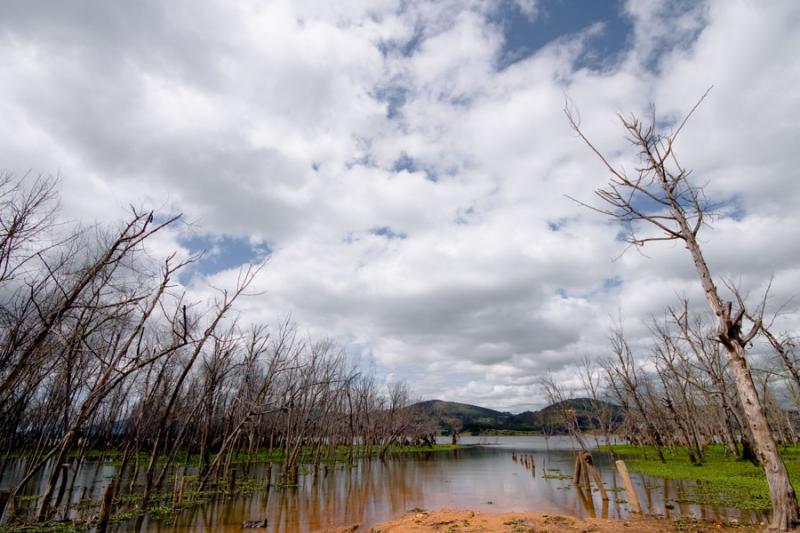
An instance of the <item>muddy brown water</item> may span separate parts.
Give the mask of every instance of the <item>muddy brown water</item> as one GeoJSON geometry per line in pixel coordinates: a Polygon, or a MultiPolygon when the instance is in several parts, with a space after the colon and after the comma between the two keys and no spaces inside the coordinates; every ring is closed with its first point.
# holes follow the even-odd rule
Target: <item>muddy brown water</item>
{"type": "MultiPolygon", "coordinates": [[[[622,484],[608,455],[595,451],[594,459],[612,500],[604,504],[596,490],[588,494],[571,484],[575,445],[570,438],[521,437],[464,437],[461,443],[471,445],[459,450],[398,455],[383,459],[364,459],[351,466],[320,467],[316,474],[310,469],[302,474],[298,488],[263,490],[250,495],[217,499],[181,512],[167,520],[145,516],[116,524],[112,530],[146,532],[242,531],[243,521],[268,519],[269,531],[284,533],[302,533],[324,528],[359,524],[364,531],[370,526],[399,517],[413,509],[459,508],[487,512],[526,511],[592,517],[627,518],[630,514],[622,484]],[[512,459],[514,454],[532,455],[535,471],[512,459]]],[[[631,474],[644,512],[672,517],[682,516],[716,520],[733,518],[748,522],[765,520],[762,514],[736,509],[697,505],[685,502],[696,486],[693,482],[667,480],[631,474]]],[[[98,497],[116,470],[112,465],[89,462],[79,470],[71,500],[77,502],[82,497],[98,497]]],[[[4,470],[0,490],[10,485],[23,465],[13,464],[4,470]]],[[[266,465],[254,465],[250,473],[265,484],[266,465]]],[[[32,480],[30,491],[35,491],[43,479],[32,480]]]]}

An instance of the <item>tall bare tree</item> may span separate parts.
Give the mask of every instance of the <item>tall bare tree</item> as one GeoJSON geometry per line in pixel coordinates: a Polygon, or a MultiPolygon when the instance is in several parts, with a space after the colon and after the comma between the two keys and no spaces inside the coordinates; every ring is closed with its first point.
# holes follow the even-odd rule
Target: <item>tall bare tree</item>
{"type": "Polygon", "coordinates": [[[675,143],[682,129],[708,93],[707,92],[673,131],[665,133],[658,128],[653,106],[649,119],[644,122],[634,115],[619,116],[628,140],[638,153],[641,166],[632,174],[614,165],[582,132],[577,115],[568,108],[564,110],[572,127],[577,134],[599,158],[610,174],[610,183],[594,192],[605,205],[601,207],[580,203],[620,221],[628,231],[627,240],[632,246],[641,246],[654,241],[680,240],[689,252],[709,306],[716,319],[715,340],[723,346],[733,374],[735,386],[746,420],[753,437],[755,449],[767,477],[772,507],[771,529],[786,531],[800,523],[797,498],[771,430],[747,361],[747,348],[762,326],[757,319],[748,332],[742,330],[747,311],[739,301],[735,310],[732,302],[723,299],[715,283],[699,242],[698,235],[714,207],[705,197],[703,189],[690,178],[690,171],[681,166],[675,152],[675,143]]]}

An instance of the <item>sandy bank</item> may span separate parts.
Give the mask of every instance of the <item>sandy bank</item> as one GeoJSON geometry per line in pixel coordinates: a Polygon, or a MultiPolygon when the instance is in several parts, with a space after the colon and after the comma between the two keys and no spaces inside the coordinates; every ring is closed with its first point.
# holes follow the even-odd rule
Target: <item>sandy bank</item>
{"type": "MultiPolygon", "coordinates": [[[[563,515],[528,513],[480,513],[467,510],[441,510],[429,512],[411,512],[402,518],[368,528],[358,528],[375,533],[473,533],[492,532],[515,533],[621,533],[703,532],[720,531],[754,532],[763,530],[761,526],[745,525],[734,522],[728,523],[701,522],[688,519],[675,521],[659,518],[647,517],[624,520],[596,519],[582,519],[563,515]]],[[[328,531],[342,533],[356,530],[356,526],[328,531]]]]}

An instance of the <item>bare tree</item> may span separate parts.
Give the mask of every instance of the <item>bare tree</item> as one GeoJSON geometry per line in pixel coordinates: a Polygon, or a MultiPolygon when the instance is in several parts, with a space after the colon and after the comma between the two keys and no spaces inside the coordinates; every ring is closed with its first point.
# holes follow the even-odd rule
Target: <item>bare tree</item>
{"type": "MultiPolygon", "coordinates": [[[[591,407],[590,417],[596,433],[598,431],[603,435],[607,446],[611,446],[611,441],[610,437],[615,425],[614,415],[607,402],[601,398],[601,389],[603,381],[602,369],[596,360],[592,359],[588,355],[584,355],[578,366],[578,370],[583,388],[588,396],[591,407]]],[[[599,445],[596,435],[595,437],[595,443],[599,445]]]]}
{"type": "Polygon", "coordinates": [[[54,243],[49,243],[48,233],[54,222],[54,215],[58,205],[57,199],[56,180],[42,176],[32,178],[26,174],[22,179],[15,179],[13,175],[6,173],[0,173],[0,284],[15,278],[17,274],[25,268],[27,264],[54,243]]]}
{"type": "Polygon", "coordinates": [[[707,92],[674,130],[668,133],[659,132],[653,106],[649,120],[645,123],[635,116],[619,116],[628,140],[638,152],[640,166],[633,175],[613,165],[582,132],[576,114],[565,108],[568,120],[576,133],[599,158],[611,175],[608,185],[595,191],[606,207],[600,208],[588,206],[621,222],[628,231],[627,239],[632,246],[642,246],[655,241],[680,240],[689,252],[709,306],[716,319],[715,339],[723,346],[732,369],[736,390],[748,425],[753,435],[755,449],[767,477],[773,513],[770,527],[777,530],[788,530],[800,523],[797,498],[771,430],[747,361],[747,348],[762,326],[757,320],[747,334],[742,329],[747,310],[741,305],[734,311],[732,301],[724,301],[714,281],[698,240],[698,235],[713,207],[707,200],[702,189],[690,177],[691,172],[681,166],[675,154],[675,142],[688,120],[706,96],[707,92]]]}
{"type": "Polygon", "coordinates": [[[647,400],[645,393],[644,381],[631,349],[625,337],[621,326],[612,329],[610,340],[614,357],[604,361],[604,367],[612,390],[626,411],[635,415],[637,421],[644,429],[643,433],[650,444],[654,446],[661,461],[665,462],[662,448],[664,444],[661,432],[654,422],[656,418],[648,415],[647,400]]]}
{"type": "Polygon", "coordinates": [[[680,311],[670,308],[669,313],[679,341],[683,343],[691,355],[692,363],[695,373],[707,377],[706,383],[698,375],[694,376],[692,384],[706,396],[708,404],[716,404],[721,412],[716,418],[721,429],[721,437],[731,451],[739,457],[759,465],[758,459],[754,454],[752,448],[752,437],[747,424],[743,423],[744,415],[732,389],[732,381],[727,370],[726,360],[721,351],[721,345],[713,340],[713,331],[710,330],[701,316],[691,317],[687,299],[682,299],[680,311]],[[738,448],[736,434],[740,432],[741,452],[738,448]]]}
{"type": "Polygon", "coordinates": [[[387,391],[349,365],[344,351],[329,340],[300,339],[289,317],[273,329],[263,324],[241,327],[233,305],[245,294],[262,265],[243,266],[233,288],[216,290],[214,299],[192,303],[174,279],[194,258],[180,260],[174,253],[160,262],[148,254],[147,240],[178,220],[134,209],[121,224],[111,228],[100,225],[88,229],[58,223],[54,217],[57,195],[52,181],[41,179],[21,181],[0,174],[0,471],[6,471],[11,455],[20,457],[10,481],[14,489],[0,521],[43,521],[59,514],[69,520],[79,471],[85,465],[92,450],[120,450],[121,462],[112,487],[106,490],[107,510],[125,500],[135,501],[142,513],[171,499],[167,474],[179,475],[193,453],[202,458],[194,490],[235,493],[241,453],[249,460],[263,450],[285,462],[281,476],[288,485],[297,482],[300,463],[310,461],[317,467],[326,449],[328,459],[335,462],[340,445],[349,446],[348,457],[388,453],[393,445],[432,440],[433,428],[420,412],[408,408],[409,392],[404,383],[394,383],[387,391]],[[33,488],[39,478],[38,498],[20,498],[33,488]]]}
{"type": "Polygon", "coordinates": [[[539,384],[552,407],[555,409],[558,420],[567,430],[571,436],[573,436],[583,452],[589,452],[590,448],[583,436],[577,416],[576,411],[570,404],[564,390],[563,386],[555,381],[552,375],[549,374],[544,376],[539,380],[539,384]]]}

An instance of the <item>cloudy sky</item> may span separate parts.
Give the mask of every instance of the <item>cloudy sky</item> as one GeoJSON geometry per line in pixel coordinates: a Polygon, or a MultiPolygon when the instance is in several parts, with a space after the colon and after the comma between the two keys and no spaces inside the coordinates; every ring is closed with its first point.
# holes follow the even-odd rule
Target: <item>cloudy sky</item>
{"type": "MultiPolygon", "coordinates": [[[[652,101],[667,122],[685,113],[710,86],[715,86],[683,134],[677,153],[712,199],[727,206],[701,237],[713,271],[756,293],[773,274],[775,306],[800,293],[800,178],[800,4],[794,0],[749,1],[429,0],[121,1],[8,0],[0,3],[0,168],[21,175],[28,171],[61,176],[64,218],[85,223],[118,221],[129,203],[183,215],[191,223],[161,237],[160,247],[208,253],[182,280],[192,292],[228,283],[240,265],[269,256],[268,266],[256,283],[262,294],[247,300],[240,309],[248,319],[270,321],[289,312],[308,334],[335,337],[362,366],[386,380],[407,379],[418,396],[463,401],[516,411],[544,404],[536,379],[547,371],[569,382],[576,359],[606,356],[608,324],[621,315],[629,334],[646,350],[646,320],[683,294],[703,305],[686,250],[671,242],[624,254],[617,226],[565,197],[592,200],[592,191],[607,179],[602,166],[570,130],[562,110],[567,99],[579,111],[585,132],[607,153],[623,164],[631,155],[616,118],[618,112],[643,112],[652,101]]],[[[798,325],[798,307],[790,302],[782,322],[787,329],[798,325]]]]}

